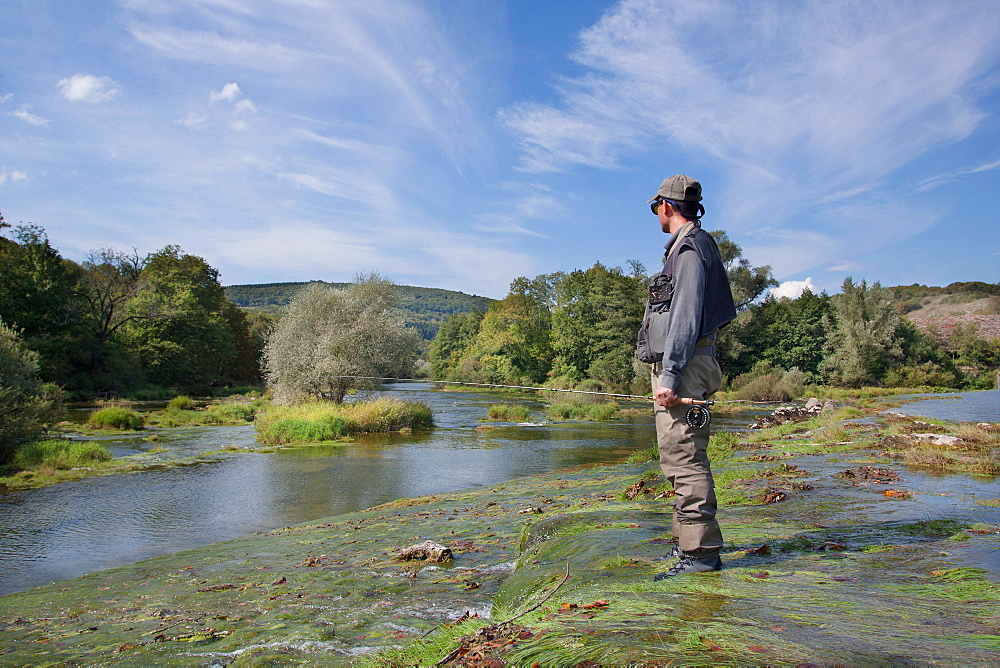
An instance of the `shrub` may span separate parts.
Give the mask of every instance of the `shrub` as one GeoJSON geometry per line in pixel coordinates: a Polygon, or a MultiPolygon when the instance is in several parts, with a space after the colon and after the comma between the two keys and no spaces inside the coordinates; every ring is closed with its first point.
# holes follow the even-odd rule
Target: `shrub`
{"type": "Polygon", "coordinates": [[[257,407],[255,403],[225,403],[223,404],[213,404],[208,407],[204,415],[204,422],[212,424],[223,424],[242,421],[253,421],[257,407]]]}
{"type": "Polygon", "coordinates": [[[51,389],[41,383],[38,377],[38,362],[37,355],[24,346],[18,333],[0,322],[0,464],[10,460],[19,442],[37,435],[40,431],[40,425],[51,417],[55,399],[51,389]]]}
{"type": "Polygon", "coordinates": [[[112,457],[111,453],[103,446],[97,443],[83,441],[53,440],[34,441],[23,444],[16,452],[13,462],[14,466],[19,469],[27,469],[43,466],[64,470],[100,462],[110,461],[112,457]]]}
{"type": "Polygon", "coordinates": [[[166,408],[169,411],[192,410],[196,409],[196,403],[190,397],[183,395],[179,395],[169,401],[166,408]]]}
{"type": "Polygon", "coordinates": [[[918,388],[922,387],[939,388],[948,388],[957,386],[957,379],[954,373],[932,362],[926,362],[922,364],[897,367],[887,373],[884,381],[887,386],[892,387],[918,388]]]}
{"type": "Polygon", "coordinates": [[[765,360],[755,364],[751,371],[736,378],[732,384],[736,390],[734,395],[736,399],[761,402],[772,401],[785,402],[800,397],[804,390],[805,374],[797,368],[787,371],[772,368],[765,360]]]}
{"type": "Polygon", "coordinates": [[[372,401],[338,404],[330,402],[313,402],[291,405],[270,406],[260,411],[256,418],[258,440],[266,444],[306,444],[332,440],[355,434],[396,431],[407,428],[433,427],[432,413],[428,405],[422,402],[403,401],[396,399],[377,399],[372,401]]]}
{"type": "Polygon", "coordinates": [[[529,417],[530,413],[529,409],[525,406],[510,404],[494,404],[488,407],[487,414],[488,419],[499,421],[524,421],[529,417]]]}
{"type": "Polygon", "coordinates": [[[561,401],[550,404],[547,409],[547,413],[551,418],[559,420],[578,419],[583,419],[595,421],[604,421],[609,420],[617,416],[619,405],[613,402],[596,404],[591,404],[575,399],[561,401]]]}
{"type": "Polygon", "coordinates": [[[136,412],[126,408],[114,406],[110,406],[98,410],[91,414],[87,422],[88,426],[98,429],[107,429],[138,430],[142,428],[143,418],[136,412]]]}

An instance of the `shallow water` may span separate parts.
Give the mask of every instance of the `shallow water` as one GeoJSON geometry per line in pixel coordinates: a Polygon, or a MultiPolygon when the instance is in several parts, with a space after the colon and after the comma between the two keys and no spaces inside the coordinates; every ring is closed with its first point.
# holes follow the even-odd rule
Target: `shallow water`
{"type": "Polygon", "coordinates": [[[1000,390],[990,390],[986,391],[942,394],[912,395],[908,398],[918,399],[893,410],[904,414],[956,422],[1000,422],[1000,390]]]}
{"type": "MultiPolygon", "coordinates": [[[[620,461],[636,450],[654,443],[654,429],[650,414],[608,423],[571,422],[549,423],[543,419],[544,402],[535,397],[458,392],[433,392],[425,384],[393,387],[390,394],[426,401],[433,407],[437,428],[408,435],[384,435],[362,438],[348,445],[308,447],[268,454],[240,453],[186,466],[157,468],[127,475],[95,477],[36,490],[0,494],[0,594],[18,591],[57,580],[273,528],[363,509],[396,499],[457,490],[575,466],[620,461]],[[507,402],[532,406],[532,422],[520,425],[483,422],[488,405],[507,402]]],[[[105,441],[116,457],[132,456],[151,461],[193,457],[225,447],[255,446],[254,427],[250,426],[159,430],[157,442],[146,442],[144,434],[105,441]],[[166,448],[160,455],[148,450],[166,448]]]]}

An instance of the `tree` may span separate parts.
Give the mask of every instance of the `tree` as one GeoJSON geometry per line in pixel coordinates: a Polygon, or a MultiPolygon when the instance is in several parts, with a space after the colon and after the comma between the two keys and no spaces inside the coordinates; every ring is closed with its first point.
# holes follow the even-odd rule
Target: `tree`
{"type": "Polygon", "coordinates": [[[470,354],[471,347],[477,335],[485,313],[484,311],[475,310],[468,312],[454,314],[443,322],[430,346],[428,360],[431,365],[432,377],[439,380],[466,380],[456,375],[463,362],[470,354]]]}
{"type": "Polygon", "coordinates": [[[416,334],[407,329],[395,311],[395,285],[377,275],[359,276],[354,284],[345,289],[332,289],[313,284],[299,292],[268,337],[264,350],[264,376],[276,402],[287,403],[309,397],[329,399],[340,403],[351,388],[370,388],[377,384],[356,377],[405,377],[411,374],[415,358],[416,334]]]}
{"type": "Polygon", "coordinates": [[[900,361],[903,356],[900,333],[900,317],[893,305],[893,296],[876,281],[870,288],[865,281],[856,284],[847,276],[842,286],[842,293],[833,296],[834,318],[828,320],[827,356],[821,364],[821,370],[831,383],[851,387],[880,383],[892,365],[900,361]]]}
{"type": "Polygon", "coordinates": [[[134,295],[127,301],[120,321],[122,342],[139,361],[147,381],[166,386],[204,387],[214,384],[226,384],[236,381],[246,382],[246,369],[239,370],[241,355],[245,368],[247,356],[252,356],[253,345],[247,319],[225,296],[217,270],[200,257],[184,253],[177,245],[170,245],[144,258],[134,295]]]}
{"type": "Polygon", "coordinates": [[[85,365],[81,351],[81,339],[84,335],[80,320],[83,307],[77,295],[78,267],[73,263],[63,259],[56,249],[52,247],[43,228],[29,224],[13,227],[13,240],[0,237],[0,318],[9,325],[19,329],[23,343],[38,354],[39,374],[46,381],[65,381],[76,369],[85,365]]]}
{"type": "Polygon", "coordinates": [[[42,384],[38,376],[38,356],[24,345],[16,331],[0,321],[0,465],[10,461],[18,444],[40,432],[40,423],[51,417],[54,402],[51,391],[42,384]]]}
{"type": "Polygon", "coordinates": [[[590,377],[608,387],[626,390],[631,385],[635,372],[633,363],[637,330],[641,327],[647,288],[642,277],[625,275],[619,267],[609,269],[597,263],[585,271],[577,270],[563,276],[555,287],[555,308],[553,312],[553,348],[557,357],[557,368],[552,371],[556,375],[563,375],[576,382],[590,377]]]}
{"type": "Polygon", "coordinates": [[[717,244],[729,279],[735,305],[737,309],[737,317],[720,331],[716,345],[718,358],[726,373],[732,376],[752,368],[752,360],[748,366],[739,364],[740,358],[754,352],[747,344],[753,324],[753,309],[764,292],[770,288],[778,285],[771,272],[771,267],[767,265],[753,267],[747,258],[743,256],[741,247],[730,239],[724,230],[710,232],[717,244]]]}

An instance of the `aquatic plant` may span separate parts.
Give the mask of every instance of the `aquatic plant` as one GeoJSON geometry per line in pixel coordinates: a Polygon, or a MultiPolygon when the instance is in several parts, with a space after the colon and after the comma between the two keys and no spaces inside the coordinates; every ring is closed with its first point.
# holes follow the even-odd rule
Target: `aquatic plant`
{"type": "Polygon", "coordinates": [[[491,404],[487,410],[487,418],[491,420],[500,421],[524,421],[529,417],[530,411],[526,406],[514,404],[491,404]]]}
{"type": "Polygon", "coordinates": [[[572,419],[598,421],[607,421],[618,417],[618,404],[613,402],[603,403],[590,403],[575,399],[552,402],[547,408],[547,413],[551,418],[559,420],[567,420],[572,419]]]}
{"type": "Polygon", "coordinates": [[[398,431],[404,429],[424,428],[434,426],[430,408],[426,403],[388,398],[381,398],[375,400],[341,404],[317,401],[291,405],[272,405],[257,414],[256,421],[259,442],[270,445],[291,444],[307,444],[335,440],[355,434],[398,431]]]}
{"type": "Polygon", "coordinates": [[[110,461],[112,457],[111,453],[103,446],[98,443],[81,441],[72,441],[64,439],[50,439],[25,443],[17,451],[14,458],[14,466],[20,469],[28,469],[41,466],[45,466],[60,470],[65,470],[80,466],[86,466],[94,463],[110,461]]]}
{"type": "Polygon", "coordinates": [[[133,410],[117,406],[108,406],[98,410],[91,414],[87,421],[87,426],[98,429],[142,430],[143,418],[133,410]]]}
{"type": "Polygon", "coordinates": [[[170,411],[193,410],[196,408],[196,404],[193,399],[185,395],[178,395],[169,401],[167,405],[166,410],[170,411]]]}

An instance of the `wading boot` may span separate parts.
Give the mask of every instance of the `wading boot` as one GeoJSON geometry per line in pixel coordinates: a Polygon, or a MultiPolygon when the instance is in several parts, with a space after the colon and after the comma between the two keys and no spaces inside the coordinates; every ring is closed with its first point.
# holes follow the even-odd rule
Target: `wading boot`
{"type": "Polygon", "coordinates": [[[719,571],[722,567],[722,563],[720,558],[718,552],[714,552],[697,556],[692,554],[682,553],[681,557],[677,563],[666,571],[658,574],[654,576],[654,581],[657,581],[674,576],[686,574],[719,571]]]}
{"type": "Polygon", "coordinates": [[[682,552],[677,544],[674,544],[667,553],[663,556],[654,558],[654,561],[664,561],[666,560],[677,559],[683,556],[683,552],[682,552]]]}

